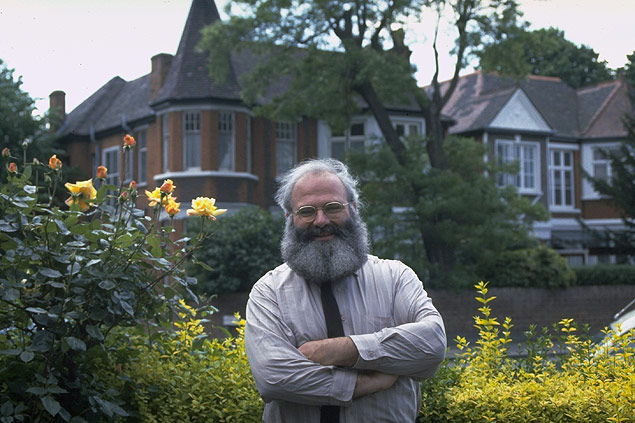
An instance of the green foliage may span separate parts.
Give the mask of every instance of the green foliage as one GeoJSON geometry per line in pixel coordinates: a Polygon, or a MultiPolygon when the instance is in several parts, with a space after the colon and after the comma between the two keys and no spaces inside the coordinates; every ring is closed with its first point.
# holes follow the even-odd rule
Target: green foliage
{"type": "Polygon", "coordinates": [[[633,344],[635,333],[631,331],[621,335],[604,331],[612,340],[612,346],[601,350],[583,334],[579,336],[579,331],[572,319],[564,319],[555,326],[556,333],[544,332],[539,335],[531,331],[527,335],[525,354],[519,358],[509,357],[511,319],[501,323],[491,316],[490,302],[496,297],[487,296],[487,285],[481,282],[476,286],[480,295],[476,298],[481,304],[479,317],[475,317],[475,325],[480,332],[474,348],[461,336],[456,339],[459,352],[452,363],[447,362],[434,377],[423,382],[422,408],[417,422],[450,422],[454,423],[491,422],[519,423],[532,422],[634,422],[633,411],[635,404],[635,351],[633,344]]]}
{"type": "Polygon", "coordinates": [[[471,139],[450,137],[443,143],[450,168],[443,171],[429,167],[423,144],[416,137],[407,140],[411,161],[409,169],[398,166],[391,153],[382,145],[360,154],[350,154],[347,159],[354,173],[360,176],[365,207],[363,212],[373,238],[373,251],[380,256],[398,257],[415,269],[421,275],[429,275],[424,284],[429,287],[464,287],[478,275],[481,263],[492,261],[506,250],[527,247],[536,243],[528,234],[533,221],[546,219],[546,211],[539,205],[532,205],[511,187],[499,188],[491,177],[498,169],[490,163],[483,163],[483,146],[471,139]],[[448,247],[447,257],[452,256],[450,268],[441,268],[426,255],[425,236],[432,234],[448,247]],[[414,180],[421,190],[415,196],[411,190],[414,180]]]}
{"type": "Polygon", "coordinates": [[[509,286],[518,287],[563,288],[576,284],[576,273],[570,268],[565,259],[554,250],[543,245],[534,248],[505,251],[499,254],[487,264],[483,264],[481,272],[492,285],[496,287],[509,286]]]}
{"type": "Polygon", "coordinates": [[[618,73],[621,73],[625,80],[631,85],[635,87],[635,50],[633,53],[627,56],[627,63],[623,69],[618,70],[618,73]]]}
{"type": "Polygon", "coordinates": [[[573,88],[578,88],[588,85],[614,79],[614,75],[608,67],[607,62],[598,60],[599,54],[589,47],[583,45],[579,46],[565,39],[564,32],[555,28],[541,29],[534,31],[529,31],[519,28],[510,32],[502,39],[485,45],[477,55],[480,60],[480,67],[486,71],[495,71],[520,78],[529,75],[536,75],[558,77],[573,88]]]}
{"type": "Polygon", "coordinates": [[[71,194],[67,201],[71,208],[54,206],[51,200],[62,183],[62,170],[32,162],[22,164],[0,184],[0,382],[0,411],[3,421],[56,421],[89,422],[112,421],[128,415],[124,407],[125,397],[113,369],[127,360],[125,350],[114,354],[108,342],[112,333],[121,327],[134,327],[142,323],[152,326],[167,324],[180,305],[180,298],[191,295],[189,288],[194,281],[185,275],[182,264],[196,244],[186,249],[183,239],[174,243],[170,239],[171,227],[158,225],[162,206],[156,205],[153,220],[133,206],[137,193],[134,187],[124,189],[104,184],[96,191],[91,180],[65,185],[71,194]],[[46,182],[46,192],[30,184],[30,178],[38,171],[46,182]],[[172,284],[162,285],[168,275],[172,284]]]}
{"type": "MultiPolygon", "coordinates": [[[[255,282],[268,271],[282,263],[280,252],[280,242],[284,226],[283,219],[256,207],[245,207],[235,213],[223,216],[223,224],[214,228],[213,239],[205,243],[195,257],[194,261],[187,266],[188,274],[198,279],[196,292],[211,295],[230,292],[248,291],[255,282]]],[[[191,232],[199,229],[194,225],[187,225],[191,232]]]]}
{"type": "Polygon", "coordinates": [[[128,365],[134,391],[133,408],[137,410],[135,421],[146,423],[198,422],[202,423],[223,422],[248,423],[261,421],[263,403],[255,387],[245,352],[243,335],[245,322],[236,316],[239,323],[238,337],[221,340],[205,338],[201,319],[195,319],[195,311],[189,308],[182,312],[175,331],[164,332],[154,338],[150,346],[143,337],[133,340],[139,352],[137,359],[128,365]]]}
{"type": "Polygon", "coordinates": [[[635,284],[635,266],[631,265],[614,265],[603,264],[594,266],[581,266],[573,268],[576,276],[576,284],[581,286],[598,285],[631,285],[635,284]]]}

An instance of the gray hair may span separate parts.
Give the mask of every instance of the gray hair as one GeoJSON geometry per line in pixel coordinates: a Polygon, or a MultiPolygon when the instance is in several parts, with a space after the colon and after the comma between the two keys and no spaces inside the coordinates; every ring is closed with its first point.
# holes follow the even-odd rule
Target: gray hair
{"type": "Polygon", "coordinates": [[[327,173],[333,174],[339,178],[344,185],[347,195],[347,201],[350,203],[355,203],[360,207],[358,187],[358,182],[350,173],[345,164],[335,159],[328,158],[324,159],[313,159],[302,162],[297,165],[284,174],[280,180],[278,189],[275,198],[280,207],[287,213],[292,213],[291,195],[295,185],[302,177],[309,175],[317,175],[327,173]]]}

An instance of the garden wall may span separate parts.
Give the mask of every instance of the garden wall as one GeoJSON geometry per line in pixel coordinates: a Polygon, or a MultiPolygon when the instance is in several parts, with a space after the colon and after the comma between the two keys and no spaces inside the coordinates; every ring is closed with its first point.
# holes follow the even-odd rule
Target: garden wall
{"type": "MultiPolygon", "coordinates": [[[[513,341],[521,341],[522,332],[528,329],[530,324],[534,324],[539,328],[550,326],[564,318],[572,318],[580,325],[589,324],[591,334],[599,332],[613,320],[614,314],[635,298],[635,285],[618,286],[587,286],[556,290],[533,288],[492,288],[489,293],[497,298],[491,303],[492,313],[501,322],[507,317],[511,317],[514,327],[512,333],[513,341]]],[[[458,334],[472,340],[476,337],[476,330],[473,326],[473,316],[478,314],[479,303],[474,299],[476,291],[430,290],[428,292],[444,319],[448,340],[452,341],[458,334]]],[[[223,316],[239,311],[244,318],[248,293],[232,293],[221,295],[212,300],[212,304],[220,310],[210,317],[212,326],[223,326],[223,316]]],[[[213,335],[221,337],[221,331],[213,331],[213,335]]]]}

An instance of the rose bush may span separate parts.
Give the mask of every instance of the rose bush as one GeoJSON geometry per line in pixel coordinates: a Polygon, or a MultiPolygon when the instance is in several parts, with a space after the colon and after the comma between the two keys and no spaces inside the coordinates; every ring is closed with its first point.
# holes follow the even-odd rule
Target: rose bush
{"type": "MultiPolygon", "coordinates": [[[[149,216],[135,206],[138,195],[134,182],[127,187],[105,184],[107,168],[99,167],[96,188],[92,179],[64,185],[69,195],[64,204],[57,206],[54,197],[63,184],[62,163],[55,155],[45,165],[36,160],[18,166],[14,157],[3,154],[4,166],[9,171],[0,188],[0,422],[31,421],[100,422],[128,416],[124,386],[126,362],[134,356],[136,349],[121,343],[121,328],[145,327],[148,335],[170,326],[173,316],[178,316],[186,301],[197,302],[190,288],[196,281],[186,275],[183,266],[186,259],[208,236],[209,231],[203,231],[192,239],[170,240],[171,222],[179,210],[171,180],[147,195],[154,213],[149,216]],[[31,181],[46,180],[44,189],[31,181]],[[117,345],[110,340],[117,334],[117,345]]],[[[214,199],[199,200],[187,214],[199,216],[203,229],[225,210],[216,209],[214,199]],[[202,201],[208,206],[198,207],[202,201]]],[[[126,134],[122,149],[134,148],[134,138],[126,134]]]]}

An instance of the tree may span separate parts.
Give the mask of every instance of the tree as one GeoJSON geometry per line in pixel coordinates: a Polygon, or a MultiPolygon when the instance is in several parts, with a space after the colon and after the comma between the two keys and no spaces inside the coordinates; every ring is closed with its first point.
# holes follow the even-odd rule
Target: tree
{"type": "Polygon", "coordinates": [[[542,29],[534,31],[528,31],[520,27],[509,32],[504,38],[490,42],[477,54],[480,60],[480,67],[486,71],[497,71],[503,74],[519,77],[523,77],[527,75],[537,75],[558,77],[570,86],[576,88],[613,79],[614,77],[606,62],[598,60],[598,53],[586,45],[578,46],[565,38],[564,32],[556,28],[542,29]]]}
{"type": "Polygon", "coordinates": [[[612,245],[616,254],[635,259],[635,126],[635,117],[626,115],[624,122],[628,135],[626,139],[617,150],[607,150],[603,152],[611,161],[611,179],[597,178],[585,173],[596,191],[607,198],[620,212],[625,227],[625,231],[615,231],[609,230],[604,233],[595,233],[596,236],[601,236],[608,245],[612,245]]]}
{"type": "Polygon", "coordinates": [[[472,286],[475,280],[483,280],[499,255],[508,250],[535,247],[537,242],[528,233],[535,220],[547,219],[546,209],[519,195],[511,185],[500,189],[488,175],[502,170],[494,161],[484,163],[484,146],[471,139],[452,136],[445,139],[444,148],[450,167],[444,172],[429,166],[427,156],[420,141],[415,138],[407,139],[408,151],[422,162],[408,173],[403,172],[386,146],[379,146],[363,152],[349,154],[348,159],[353,172],[360,176],[364,202],[363,213],[371,234],[374,253],[383,256],[400,258],[424,278],[426,287],[443,287],[466,288],[472,286]],[[420,239],[411,235],[420,229],[439,239],[454,252],[450,271],[426,260],[425,247],[420,239]],[[413,195],[406,195],[412,178],[421,178],[421,194],[412,203],[413,195]],[[403,206],[397,214],[393,209],[394,205],[403,206]]]}
{"type": "Polygon", "coordinates": [[[628,61],[623,68],[618,68],[616,71],[617,75],[623,76],[624,80],[633,86],[635,86],[635,50],[634,52],[626,57],[628,61]]]}
{"type": "MultiPolygon", "coordinates": [[[[256,111],[271,118],[290,118],[303,115],[326,120],[335,130],[345,128],[351,116],[360,112],[360,98],[364,101],[376,120],[391,154],[404,175],[419,175],[405,179],[412,205],[425,195],[425,179],[415,170],[420,163],[414,161],[404,142],[391,123],[386,105],[407,102],[418,106],[426,121],[425,145],[429,166],[440,172],[452,172],[443,146],[446,133],[441,111],[456,89],[460,70],[464,67],[468,57],[485,39],[498,39],[516,24],[518,13],[516,0],[396,0],[392,1],[366,0],[353,2],[316,0],[306,1],[241,0],[232,2],[242,13],[232,15],[227,23],[219,21],[204,29],[201,47],[209,52],[210,74],[216,81],[225,81],[230,76],[230,55],[251,54],[252,58],[242,61],[250,64],[252,71],[240,78],[244,100],[249,104],[258,104],[256,111]],[[431,29],[433,37],[433,61],[436,71],[427,91],[418,87],[414,75],[415,67],[410,60],[411,53],[405,37],[410,25],[427,12],[448,18],[456,29],[455,64],[451,81],[442,92],[439,80],[440,73],[436,37],[440,24],[431,29]],[[288,89],[276,93],[271,87],[280,86],[280,82],[288,82],[288,89]]],[[[417,232],[429,261],[448,271],[456,261],[454,249],[433,232],[424,230],[427,216],[417,214],[417,232]]]]}
{"type": "MultiPolygon", "coordinates": [[[[46,158],[55,153],[61,156],[61,150],[56,149],[54,141],[55,137],[47,128],[48,117],[38,117],[34,115],[35,105],[33,99],[21,89],[22,81],[20,76],[16,81],[13,75],[14,69],[8,69],[0,58],[0,151],[8,147],[12,161],[25,165],[31,162],[33,158],[46,158]]],[[[6,177],[6,169],[0,168],[0,177],[6,177]]]]}
{"type": "MultiPolygon", "coordinates": [[[[195,288],[195,292],[213,295],[228,292],[236,292],[249,291],[254,283],[268,271],[282,263],[280,252],[280,241],[284,226],[282,219],[256,207],[245,207],[236,213],[222,218],[222,224],[214,228],[213,236],[196,255],[196,260],[187,265],[188,274],[199,281],[195,288]]],[[[188,229],[191,234],[198,232],[198,227],[189,225],[188,229]]]]}

